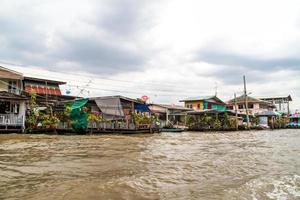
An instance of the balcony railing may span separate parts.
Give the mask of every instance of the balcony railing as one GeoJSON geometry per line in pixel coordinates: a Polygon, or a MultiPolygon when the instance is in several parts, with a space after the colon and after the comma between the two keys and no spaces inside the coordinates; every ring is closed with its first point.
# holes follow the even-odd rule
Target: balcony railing
{"type": "Polygon", "coordinates": [[[7,125],[22,126],[23,124],[23,120],[24,116],[18,116],[14,114],[0,114],[0,125],[7,125]]]}

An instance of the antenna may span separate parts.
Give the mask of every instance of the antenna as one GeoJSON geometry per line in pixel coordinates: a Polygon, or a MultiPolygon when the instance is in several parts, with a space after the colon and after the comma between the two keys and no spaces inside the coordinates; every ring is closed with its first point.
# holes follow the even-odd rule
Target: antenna
{"type": "Polygon", "coordinates": [[[214,86],[215,92],[215,96],[217,96],[218,90],[218,84],[219,83],[215,82],[215,88],[214,86]]]}
{"type": "MultiPolygon", "coordinates": [[[[87,86],[88,88],[89,86],[92,82],[92,80],[89,80],[87,84],[84,86],[82,88],[79,92],[77,96],[79,96],[81,93],[83,96],[83,92],[86,90],[87,86]]],[[[88,92],[89,92],[89,91],[88,90],[88,92]]]]}

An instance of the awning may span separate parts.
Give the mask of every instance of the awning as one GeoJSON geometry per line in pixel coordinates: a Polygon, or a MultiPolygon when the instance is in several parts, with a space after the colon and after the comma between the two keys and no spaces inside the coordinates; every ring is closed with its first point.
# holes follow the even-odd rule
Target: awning
{"type": "Polygon", "coordinates": [[[150,112],[150,110],[148,106],[149,105],[143,104],[135,104],[135,110],[139,112],[150,112]]]}
{"type": "Polygon", "coordinates": [[[120,98],[96,98],[95,101],[97,105],[103,114],[111,116],[124,117],[124,114],[121,103],[120,98]]]}
{"type": "Polygon", "coordinates": [[[274,111],[265,111],[263,112],[258,114],[258,116],[280,116],[282,115],[278,112],[274,111]]]}
{"type": "Polygon", "coordinates": [[[75,100],[71,107],[72,110],[80,108],[84,106],[88,101],[88,99],[78,99],[80,100],[75,100]]]}

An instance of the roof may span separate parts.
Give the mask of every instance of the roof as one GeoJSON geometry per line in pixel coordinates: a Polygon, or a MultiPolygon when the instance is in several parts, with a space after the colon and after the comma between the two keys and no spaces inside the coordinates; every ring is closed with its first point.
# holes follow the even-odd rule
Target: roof
{"type": "Polygon", "coordinates": [[[117,98],[132,102],[139,103],[143,103],[141,102],[136,99],[128,98],[130,97],[126,97],[119,95],[115,95],[117,96],[110,96],[96,97],[89,98],[90,100],[105,99],[113,99],[117,98]]]}
{"type": "Polygon", "coordinates": [[[296,118],[300,118],[300,114],[294,114],[290,116],[288,117],[292,119],[296,118]]]}
{"type": "Polygon", "coordinates": [[[66,84],[66,82],[59,81],[46,79],[31,77],[26,77],[28,76],[24,77],[24,81],[28,80],[31,81],[44,82],[56,84],[61,85],[66,84]]]}
{"type": "MultiPolygon", "coordinates": [[[[260,103],[269,105],[273,105],[269,102],[265,101],[258,99],[257,99],[253,97],[247,96],[247,99],[248,103],[260,103]]],[[[232,99],[227,102],[229,104],[234,104],[236,100],[236,104],[237,103],[244,103],[246,99],[245,100],[245,95],[240,95],[242,96],[237,97],[235,101],[235,99],[232,99]]]]}
{"type": "Polygon", "coordinates": [[[288,101],[292,101],[292,99],[291,95],[287,95],[289,96],[282,96],[272,97],[268,97],[261,98],[259,99],[267,101],[274,100],[279,100],[284,99],[288,101]]]}
{"type": "Polygon", "coordinates": [[[225,105],[226,103],[224,102],[216,96],[199,96],[195,97],[190,97],[179,101],[182,102],[196,101],[205,100],[211,102],[220,104],[225,105]],[[210,101],[210,100],[214,100],[215,101],[210,101]]]}
{"type": "Polygon", "coordinates": [[[193,97],[189,97],[185,99],[181,100],[180,101],[180,102],[191,101],[205,100],[213,98],[215,96],[197,96],[193,97]]]}
{"type": "Polygon", "coordinates": [[[0,66],[0,73],[2,78],[14,79],[23,80],[23,74],[13,70],[9,69],[5,67],[0,66]]]}
{"type": "Polygon", "coordinates": [[[6,99],[10,100],[8,99],[15,100],[28,100],[28,97],[21,95],[19,95],[12,93],[4,91],[0,91],[0,99],[3,99],[8,100],[6,99]]]}
{"type": "Polygon", "coordinates": [[[0,69],[13,73],[18,75],[23,76],[23,74],[14,70],[12,70],[8,68],[1,66],[0,65],[0,69]]]}
{"type": "Polygon", "coordinates": [[[185,110],[187,111],[192,110],[192,109],[184,107],[185,106],[175,105],[161,104],[151,104],[148,106],[153,106],[151,105],[157,106],[168,109],[172,110],[170,109],[175,110],[185,110]]]}
{"type": "Polygon", "coordinates": [[[258,116],[279,116],[282,115],[278,112],[272,111],[265,111],[263,112],[258,114],[258,116]]]}

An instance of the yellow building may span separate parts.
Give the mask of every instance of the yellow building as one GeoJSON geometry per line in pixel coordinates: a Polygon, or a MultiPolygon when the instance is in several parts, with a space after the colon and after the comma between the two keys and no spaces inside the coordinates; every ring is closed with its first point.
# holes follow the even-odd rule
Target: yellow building
{"type": "Polygon", "coordinates": [[[191,97],[180,101],[180,102],[184,102],[186,108],[189,108],[197,111],[200,110],[214,110],[225,111],[226,109],[226,103],[225,103],[217,97],[215,96],[202,96],[198,97],[191,97]]]}

